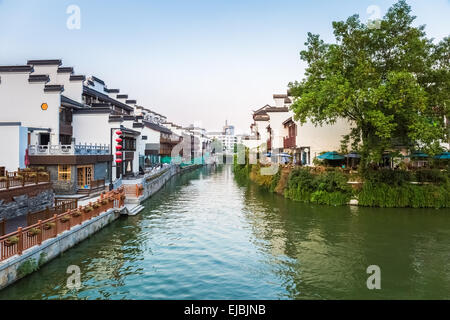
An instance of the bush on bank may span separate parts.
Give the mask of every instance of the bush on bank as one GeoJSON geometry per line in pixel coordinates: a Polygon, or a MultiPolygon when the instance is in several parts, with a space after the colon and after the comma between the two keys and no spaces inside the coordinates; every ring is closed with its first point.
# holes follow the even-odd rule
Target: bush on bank
{"type": "Polygon", "coordinates": [[[364,177],[365,182],[358,196],[359,205],[365,206],[388,207],[438,208],[445,208],[450,207],[450,181],[448,171],[442,171],[438,169],[421,169],[413,172],[398,170],[389,170],[385,169],[366,173],[364,177]],[[418,184],[412,184],[411,182],[420,183],[418,184]]]}
{"type": "Polygon", "coordinates": [[[331,205],[343,205],[348,204],[352,196],[358,199],[359,205],[375,207],[401,207],[424,208],[450,208],[450,178],[448,170],[430,169],[421,169],[413,172],[402,170],[381,169],[368,171],[361,177],[364,183],[361,189],[357,191],[352,189],[347,182],[349,177],[337,169],[329,169],[321,172],[305,167],[296,168],[291,171],[286,181],[281,184],[281,169],[274,175],[260,175],[261,165],[238,165],[234,164],[234,171],[236,178],[242,180],[251,180],[266,190],[273,192],[277,189],[284,190],[284,196],[295,201],[331,205]]]}
{"type": "Polygon", "coordinates": [[[313,173],[310,168],[297,168],[292,171],[289,177],[286,189],[285,190],[285,197],[296,201],[332,205],[344,205],[348,203],[352,196],[352,189],[347,183],[347,178],[343,173],[336,170],[331,171],[327,171],[321,174],[313,173]]]}

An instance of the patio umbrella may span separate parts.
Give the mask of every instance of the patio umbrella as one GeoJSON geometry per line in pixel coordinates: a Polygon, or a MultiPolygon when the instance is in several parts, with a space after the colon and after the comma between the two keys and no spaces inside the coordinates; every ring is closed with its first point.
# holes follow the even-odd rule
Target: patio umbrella
{"type": "Polygon", "coordinates": [[[428,154],[424,153],[420,151],[416,151],[406,157],[415,158],[427,158],[429,157],[428,154]]]}
{"type": "Polygon", "coordinates": [[[317,157],[318,159],[325,160],[343,160],[346,158],[335,151],[332,152],[328,152],[317,157]]]}
{"type": "Polygon", "coordinates": [[[355,152],[351,152],[348,154],[344,156],[347,158],[347,168],[349,165],[349,159],[352,159],[352,168],[354,165],[354,159],[360,159],[361,157],[362,156],[355,152]]]}
{"type": "Polygon", "coordinates": [[[276,154],[276,156],[287,157],[292,157],[292,156],[286,153],[279,153],[281,154],[276,154]]]}
{"type": "Polygon", "coordinates": [[[450,152],[444,152],[440,154],[435,156],[434,158],[437,159],[450,159],[450,152]]]}

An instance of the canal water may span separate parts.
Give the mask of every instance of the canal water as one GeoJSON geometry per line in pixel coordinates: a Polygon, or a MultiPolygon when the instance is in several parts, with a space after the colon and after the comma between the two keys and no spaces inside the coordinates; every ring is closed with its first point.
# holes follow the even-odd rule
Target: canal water
{"type": "Polygon", "coordinates": [[[0,299],[420,299],[450,299],[450,212],[446,210],[423,210],[317,206],[293,202],[250,185],[235,182],[229,165],[213,169],[203,168],[173,179],[156,195],[145,203],[146,209],[137,216],[120,219],[46,265],[38,271],[0,292],[0,299]],[[72,265],[80,266],[82,286],[79,290],[66,288],[67,268],[72,265]],[[375,264],[381,269],[381,290],[367,289],[367,267],[375,264]]]}

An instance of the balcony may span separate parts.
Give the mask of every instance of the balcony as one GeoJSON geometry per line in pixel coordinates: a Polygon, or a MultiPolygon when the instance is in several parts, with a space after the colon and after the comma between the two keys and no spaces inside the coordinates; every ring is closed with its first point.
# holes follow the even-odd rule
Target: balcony
{"type": "Polygon", "coordinates": [[[296,148],[296,137],[294,136],[290,136],[292,137],[284,137],[283,140],[283,144],[284,148],[296,148]]]}
{"type": "Polygon", "coordinates": [[[81,144],[77,145],[73,144],[69,145],[30,145],[28,149],[30,156],[46,156],[53,155],[51,156],[66,155],[110,155],[110,150],[108,145],[86,144],[81,144]]]}

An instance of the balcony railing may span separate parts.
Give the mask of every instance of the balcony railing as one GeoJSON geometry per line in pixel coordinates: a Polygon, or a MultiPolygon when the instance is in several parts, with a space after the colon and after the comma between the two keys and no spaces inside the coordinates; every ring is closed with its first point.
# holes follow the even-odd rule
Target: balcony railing
{"type": "Polygon", "coordinates": [[[50,174],[45,171],[29,171],[21,170],[23,171],[11,172],[6,171],[4,176],[0,176],[0,191],[9,190],[13,188],[18,188],[33,185],[37,185],[41,183],[46,183],[50,182],[50,174]]]}
{"type": "Polygon", "coordinates": [[[106,155],[110,154],[110,150],[108,145],[86,144],[81,144],[77,145],[73,144],[69,145],[63,145],[30,145],[28,150],[30,156],[48,155],[106,155]]]}
{"type": "Polygon", "coordinates": [[[283,138],[283,142],[284,148],[296,148],[296,137],[294,136],[290,136],[292,137],[285,137],[283,138]]]}

